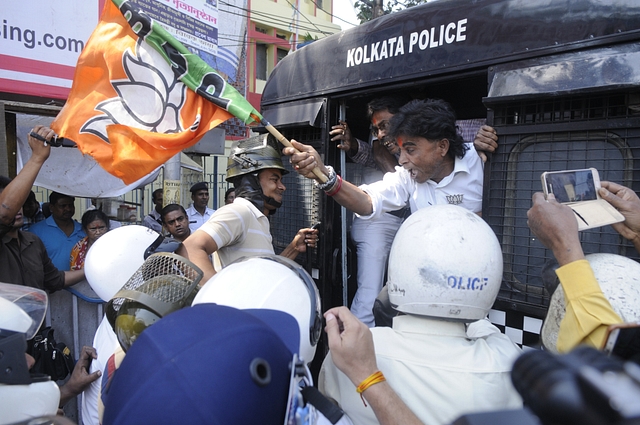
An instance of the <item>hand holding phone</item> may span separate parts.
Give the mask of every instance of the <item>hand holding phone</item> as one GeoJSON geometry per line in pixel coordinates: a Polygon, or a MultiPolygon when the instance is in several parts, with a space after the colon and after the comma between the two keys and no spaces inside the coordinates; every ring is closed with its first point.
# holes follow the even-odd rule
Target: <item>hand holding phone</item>
{"type": "Polygon", "coordinates": [[[628,322],[611,325],[608,329],[603,351],[609,355],[615,355],[624,360],[628,360],[633,357],[638,358],[640,355],[640,322],[628,322]]]}
{"type": "Polygon", "coordinates": [[[595,168],[570,170],[542,173],[541,178],[545,197],[552,193],[557,201],[568,206],[574,211],[578,225],[578,230],[584,230],[624,221],[624,217],[611,205],[600,197],[598,191],[600,187],[600,180],[598,172],[595,168]]]}

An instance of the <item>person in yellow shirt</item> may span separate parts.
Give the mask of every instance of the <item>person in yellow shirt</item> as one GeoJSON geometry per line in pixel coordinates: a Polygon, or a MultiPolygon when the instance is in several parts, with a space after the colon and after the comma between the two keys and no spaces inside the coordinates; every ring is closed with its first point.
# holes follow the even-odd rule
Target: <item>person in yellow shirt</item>
{"type": "MultiPolygon", "coordinates": [[[[622,321],[602,292],[589,263],[586,259],[579,240],[578,227],[573,211],[568,207],[557,202],[551,193],[546,200],[543,193],[538,192],[533,195],[533,204],[527,215],[530,229],[543,245],[552,251],[560,267],[556,271],[565,294],[566,313],[560,325],[557,346],[558,352],[567,352],[581,344],[587,344],[599,349],[603,344],[608,326],[622,321]]],[[[624,221],[612,225],[617,232],[633,243],[635,248],[640,252],[640,199],[633,190],[612,182],[602,181],[599,191],[601,197],[619,210],[625,217],[624,221]]]]}

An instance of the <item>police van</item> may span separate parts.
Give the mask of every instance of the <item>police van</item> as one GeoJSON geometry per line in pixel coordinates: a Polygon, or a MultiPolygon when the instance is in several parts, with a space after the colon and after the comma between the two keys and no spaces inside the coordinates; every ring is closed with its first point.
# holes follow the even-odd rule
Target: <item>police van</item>
{"type": "MultiPolygon", "coordinates": [[[[401,94],[420,99],[437,97],[451,103],[459,119],[483,118],[497,130],[499,147],[486,161],[482,215],[498,236],[504,256],[504,275],[501,289],[490,318],[519,344],[536,347],[541,323],[550,302],[544,281],[555,278],[552,253],[531,235],[526,216],[534,192],[541,191],[542,172],[596,167],[602,180],[614,181],[638,191],[640,187],[640,3],[629,0],[562,0],[546,2],[514,0],[451,0],[433,2],[388,15],[307,45],[281,60],[266,83],[261,102],[262,114],[288,137],[313,146],[344,178],[358,185],[365,170],[338,150],[327,133],[344,117],[355,136],[366,141],[371,128],[366,116],[366,103],[379,96],[401,94]]],[[[356,288],[356,251],[349,241],[350,213],[313,186],[310,181],[292,172],[286,176],[287,194],[283,208],[272,219],[275,244],[283,249],[297,229],[321,221],[320,246],[302,259],[313,272],[322,294],[323,308],[350,303],[356,288]]],[[[579,233],[585,253],[612,253],[638,258],[633,247],[608,225],[579,233]]]]}

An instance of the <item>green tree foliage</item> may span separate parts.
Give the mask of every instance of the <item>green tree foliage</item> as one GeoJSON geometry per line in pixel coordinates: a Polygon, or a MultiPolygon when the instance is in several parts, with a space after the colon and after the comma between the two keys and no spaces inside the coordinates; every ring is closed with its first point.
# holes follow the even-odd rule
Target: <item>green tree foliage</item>
{"type": "MultiPolygon", "coordinates": [[[[403,1],[397,0],[379,0],[383,3],[382,11],[382,15],[386,15],[403,9],[426,3],[429,1],[427,0],[407,0],[403,1]]],[[[357,13],[357,17],[360,21],[362,23],[369,21],[374,18],[373,13],[375,6],[376,0],[358,0],[353,4],[357,13]]]]}

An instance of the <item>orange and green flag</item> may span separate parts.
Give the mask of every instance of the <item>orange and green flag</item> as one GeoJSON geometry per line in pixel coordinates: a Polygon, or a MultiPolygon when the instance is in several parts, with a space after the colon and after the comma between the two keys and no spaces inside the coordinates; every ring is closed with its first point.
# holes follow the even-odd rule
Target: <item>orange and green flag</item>
{"type": "Polygon", "coordinates": [[[67,102],[51,126],[60,136],[75,141],[81,152],[92,156],[105,170],[129,184],[149,174],[180,151],[195,144],[206,132],[234,116],[248,124],[261,121],[262,117],[243,96],[212,68],[173,37],[155,21],[127,0],[112,0],[106,2],[99,24],[88,41],[78,61],[71,91],[67,102]]]}

